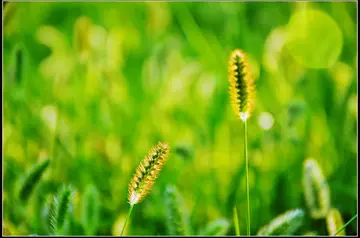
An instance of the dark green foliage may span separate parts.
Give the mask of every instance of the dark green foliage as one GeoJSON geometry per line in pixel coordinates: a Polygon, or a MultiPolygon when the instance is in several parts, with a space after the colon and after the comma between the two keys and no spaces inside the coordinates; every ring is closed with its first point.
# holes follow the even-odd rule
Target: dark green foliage
{"type": "Polygon", "coordinates": [[[34,189],[35,185],[38,183],[41,178],[42,175],[50,163],[50,159],[47,159],[39,163],[32,168],[31,169],[27,174],[20,186],[18,195],[20,200],[24,202],[27,201],[31,194],[34,189]]]}
{"type": "MultiPolygon", "coordinates": [[[[75,214],[69,214],[68,230],[67,233],[68,235],[72,235],[79,236],[86,235],[86,234],[82,225],[76,218],[74,215],[75,214]]],[[[96,235],[95,233],[94,235],[96,235]]]]}
{"type": "Polygon", "coordinates": [[[287,116],[287,124],[288,126],[292,126],[295,121],[296,123],[296,120],[304,116],[305,110],[306,109],[305,106],[306,106],[303,101],[302,101],[296,100],[298,101],[293,101],[289,103],[288,107],[287,116]]]}
{"type": "Polygon", "coordinates": [[[175,235],[182,236],[191,235],[190,225],[188,212],[185,206],[183,199],[181,195],[175,186],[167,185],[164,197],[165,201],[166,221],[168,231],[168,235],[175,235]]]}
{"type": "Polygon", "coordinates": [[[85,229],[86,236],[87,235],[96,235],[96,231],[99,224],[100,208],[99,193],[96,187],[92,185],[88,185],[86,189],[82,199],[82,215],[81,213],[82,224],[85,229]]]}
{"type": "Polygon", "coordinates": [[[12,67],[10,67],[9,72],[9,77],[13,84],[14,83],[20,83],[22,79],[22,76],[24,72],[23,63],[24,65],[24,51],[22,47],[18,46],[16,46],[13,51],[12,67]]]}
{"type": "Polygon", "coordinates": [[[182,145],[178,145],[174,147],[173,152],[174,153],[176,154],[181,158],[185,160],[189,160],[193,159],[193,153],[192,148],[187,147],[189,146],[182,145]]]}
{"type": "Polygon", "coordinates": [[[244,178],[245,172],[245,165],[244,167],[243,165],[238,167],[231,179],[231,181],[229,185],[227,200],[226,209],[227,214],[231,214],[237,198],[238,188],[239,190],[239,184],[241,180],[241,178],[244,178]]]}

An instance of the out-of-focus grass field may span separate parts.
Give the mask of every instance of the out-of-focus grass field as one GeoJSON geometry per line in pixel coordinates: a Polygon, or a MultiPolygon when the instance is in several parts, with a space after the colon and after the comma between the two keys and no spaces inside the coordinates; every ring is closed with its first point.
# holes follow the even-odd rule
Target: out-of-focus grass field
{"type": "MultiPolygon", "coordinates": [[[[255,234],[260,228],[285,211],[300,208],[306,212],[305,222],[295,234],[300,235],[312,230],[319,235],[328,235],[325,219],[312,220],[306,205],[302,185],[304,160],[311,157],[318,162],[330,187],[331,206],[339,210],[345,222],[357,213],[357,9],[356,2],[300,2],[287,3],[239,2],[217,2],[71,3],[8,3],[3,10],[3,188],[3,234],[22,235],[47,234],[49,204],[61,185],[71,185],[74,191],[70,216],[71,224],[67,234],[84,235],[87,219],[84,214],[84,191],[91,185],[95,186],[99,196],[99,219],[95,220],[93,235],[119,235],[128,210],[127,195],[128,184],[138,164],[157,141],[167,141],[171,148],[169,159],[149,195],[134,208],[125,235],[167,235],[164,192],[167,185],[175,185],[182,196],[195,235],[211,222],[222,217],[230,223],[225,235],[235,235],[233,220],[233,207],[237,206],[241,236],[246,234],[246,197],[243,123],[235,117],[229,101],[227,67],[230,52],[239,47],[248,54],[256,86],[255,110],[248,122],[248,138],[251,209],[251,234],[255,234]],[[28,170],[46,158],[50,158],[50,165],[43,175],[26,203],[18,200],[17,189],[28,170]],[[318,10],[316,17],[296,18],[295,13],[311,9],[318,10]],[[238,180],[233,179],[236,174],[240,175],[238,180]]],[[[356,220],[345,229],[347,234],[357,234],[356,220]]]]}

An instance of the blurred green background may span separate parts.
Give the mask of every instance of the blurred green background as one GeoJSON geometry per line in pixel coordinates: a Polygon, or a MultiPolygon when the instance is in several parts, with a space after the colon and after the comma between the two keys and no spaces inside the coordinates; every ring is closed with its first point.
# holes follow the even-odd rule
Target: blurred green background
{"type": "MultiPolygon", "coordinates": [[[[220,218],[228,219],[230,226],[226,235],[235,235],[232,219],[233,206],[237,206],[241,235],[246,234],[246,202],[243,123],[235,117],[229,104],[227,66],[230,52],[239,47],[247,53],[256,85],[256,107],[248,123],[248,134],[250,169],[251,233],[255,233],[276,216],[290,209],[301,208],[307,211],[302,186],[303,161],[310,157],[318,161],[330,186],[331,206],[339,210],[346,223],[357,211],[357,2],[305,2],[239,2],[213,2],[59,3],[7,3],[3,11],[3,190],[3,233],[16,235],[47,234],[46,215],[49,201],[63,183],[74,187],[72,218],[75,227],[68,234],[83,234],[81,208],[86,187],[93,184],[99,192],[100,219],[93,234],[104,235],[119,235],[128,210],[127,195],[128,184],[139,163],[157,141],[167,141],[171,147],[169,159],[148,197],[134,208],[126,233],[130,235],[167,235],[164,195],[165,187],[170,184],[175,185],[183,196],[195,234],[210,222],[220,218]],[[16,186],[29,169],[48,157],[52,162],[25,206],[16,197],[16,186]],[[302,11],[310,14],[296,15],[302,11]]],[[[325,220],[312,220],[307,214],[306,223],[296,234],[314,231],[320,235],[327,235],[325,220]]],[[[357,234],[357,221],[346,227],[347,234],[357,234]]]]}

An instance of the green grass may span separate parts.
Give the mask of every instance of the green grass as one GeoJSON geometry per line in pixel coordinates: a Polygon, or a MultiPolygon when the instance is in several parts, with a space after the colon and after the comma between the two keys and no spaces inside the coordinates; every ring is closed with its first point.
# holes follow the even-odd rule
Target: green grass
{"type": "MultiPolygon", "coordinates": [[[[229,100],[227,66],[230,52],[236,48],[244,50],[249,57],[256,84],[255,109],[248,123],[248,168],[251,211],[251,234],[256,234],[262,226],[286,211],[298,208],[305,210],[305,222],[296,233],[301,234],[311,231],[319,235],[328,235],[323,220],[314,220],[309,215],[302,186],[302,162],[309,157],[316,159],[329,186],[332,207],[337,208],[345,221],[349,221],[357,211],[357,68],[356,2],[293,2],[289,3],[239,2],[217,2],[59,3],[16,3],[6,3],[4,25],[3,46],[3,210],[5,233],[16,235],[49,235],[48,225],[49,202],[64,183],[73,187],[72,207],[64,234],[119,235],[128,210],[127,196],[128,184],[138,163],[151,146],[160,141],[167,141],[173,148],[167,163],[148,197],[133,211],[127,229],[127,235],[168,235],[164,193],[168,184],[176,186],[188,211],[193,233],[236,235],[232,227],[233,207],[237,208],[239,229],[244,235],[247,228],[246,163],[243,154],[243,126],[233,114],[229,100]],[[29,184],[32,188],[25,205],[19,198],[18,186],[29,170],[45,159],[52,158],[49,166],[39,179],[29,184]],[[322,18],[303,26],[303,21],[293,20],[293,24],[287,25],[298,10],[303,8],[320,10],[322,18]],[[89,31],[82,29],[78,19],[88,19],[92,24],[89,31]],[[306,38],[298,37],[294,24],[304,33],[312,33],[306,38]],[[269,112],[274,123],[267,129],[269,122],[263,112],[269,112]],[[89,195],[86,188],[91,185],[98,192],[89,195]],[[332,32],[332,37],[318,37],[324,32],[332,32]],[[291,42],[286,42],[284,36],[292,32],[291,42]],[[91,211],[89,206],[98,203],[96,210],[91,211]],[[309,65],[300,65],[303,60],[309,65]]],[[[346,235],[357,235],[356,221],[346,227],[346,235]]]]}

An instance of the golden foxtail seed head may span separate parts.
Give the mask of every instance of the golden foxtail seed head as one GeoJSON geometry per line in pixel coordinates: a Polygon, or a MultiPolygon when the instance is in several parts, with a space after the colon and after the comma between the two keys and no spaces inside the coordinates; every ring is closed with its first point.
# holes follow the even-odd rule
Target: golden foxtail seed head
{"type": "Polygon", "coordinates": [[[129,185],[128,195],[128,199],[131,206],[138,203],[142,201],[145,196],[149,193],[155,181],[168,158],[168,155],[170,150],[169,146],[166,142],[164,143],[159,142],[156,146],[153,146],[148,155],[141,161],[139,166],[138,166],[131,182],[129,185]]]}
{"type": "Polygon", "coordinates": [[[229,80],[230,86],[229,88],[232,106],[235,113],[241,120],[246,121],[247,118],[249,118],[254,107],[254,94],[255,88],[253,80],[249,67],[246,55],[241,50],[237,49],[231,53],[229,63],[229,80]]]}

